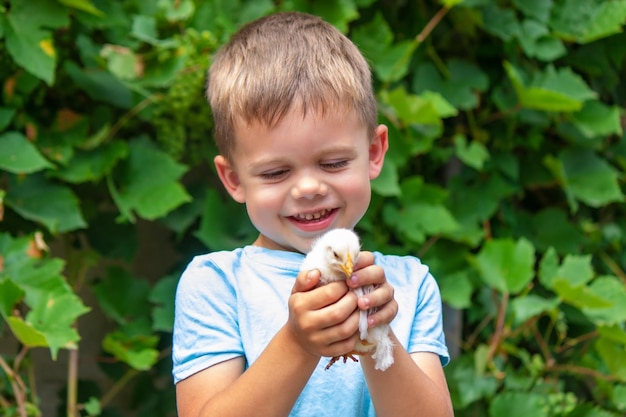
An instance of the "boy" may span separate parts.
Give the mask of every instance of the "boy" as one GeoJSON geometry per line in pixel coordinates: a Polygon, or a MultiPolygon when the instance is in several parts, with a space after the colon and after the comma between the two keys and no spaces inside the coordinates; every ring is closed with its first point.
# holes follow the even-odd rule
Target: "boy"
{"type": "Polygon", "coordinates": [[[333,27],[315,16],[299,13],[280,13],[257,20],[243,27],[217,55],[209,72],[208,95],[215,121],[215,136],[220,152],[214,161],[220,179],[232,198],[244,204],[259,235],[254,244],[231,252],[218,252],[194,258],[185,271],[177,289],[173,355],[178,408],[180,417],[199,416],[451,416],[452,408],[442,367],[449,359],[442,332],[440,296],[433,278],[418,259],[361,252],[352,279],[319,287],[319,270],[297,272],[315,237],[332,228],[353,228],[368,209],[371,194],[370,181],[379,175],[388,145],[387,126],[377,124],[377,111],[369,67],[355,45],[333,27]],[[325,372],[326,357],[340,356],[353,350],[358,338],[358,311],[375,307],[379,310],[369,318],[369,327],[391,322],[395,364],[383,372],[375,370],[370,356],[360,356],[359,363],[339,362],[325,372]],[[373,284],[378,288],[360,300],[348,289],[373,284]]]}

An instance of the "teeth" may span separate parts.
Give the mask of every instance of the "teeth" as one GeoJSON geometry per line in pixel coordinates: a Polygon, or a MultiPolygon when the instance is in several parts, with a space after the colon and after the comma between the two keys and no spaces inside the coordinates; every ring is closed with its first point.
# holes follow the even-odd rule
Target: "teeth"
{"type": "Polygon", "coordinates": [[[325,209],[324,210],[317,212],[313,213],[299,214],[293,216],[301,220],[307,220],[307,221],[320,219],[322,217],[328,214],[329,210],[325,209]]]}

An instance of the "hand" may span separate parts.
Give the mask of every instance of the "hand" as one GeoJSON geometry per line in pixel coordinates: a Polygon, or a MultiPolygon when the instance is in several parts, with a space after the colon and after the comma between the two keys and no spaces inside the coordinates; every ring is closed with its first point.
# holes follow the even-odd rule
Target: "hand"
{"type": "Polygon", "coordinates": [[[335,282],[318,287],[320,275],[317,270],[299,272],[288,302],[289,316],[287,327],[301,347],[310,354],[318,356],[338,356],[350,351],[354,348],[358,339],[358,317],[357,298],[354,293],[350,291],[344,281],[335,282]]]}
{"type": "Polygon", "coordinates": [[[374,255],[370,252],[362,251],[359,256],[355,266],[353,276],[347,281],[347,285],[351,288],[356,288],[367,285],[373,285],[375,290],[365,296],[358,299],[358,308],[362,310],[375,309],[375,313],[368,315],[368,327],[374,327],[383,324],[388,324],[396,317],[398,310],[398,306],[397,302],[394,298],[394,288],[388,283],[383,268],[374,264],[374,255]]]}

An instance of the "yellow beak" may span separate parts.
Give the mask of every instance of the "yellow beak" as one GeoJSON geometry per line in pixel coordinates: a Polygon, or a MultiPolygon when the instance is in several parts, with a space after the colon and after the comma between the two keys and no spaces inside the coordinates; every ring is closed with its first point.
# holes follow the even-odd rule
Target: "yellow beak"
{"type": "Polygon", "coordinates": [[[351,257],[350,253],[347,254],[347,259],[345,263],[340,265],[341,270],[343,271],[347,278],[351,278],[353,271],[354,264],[353,266],[353,261],[351,257]]]}

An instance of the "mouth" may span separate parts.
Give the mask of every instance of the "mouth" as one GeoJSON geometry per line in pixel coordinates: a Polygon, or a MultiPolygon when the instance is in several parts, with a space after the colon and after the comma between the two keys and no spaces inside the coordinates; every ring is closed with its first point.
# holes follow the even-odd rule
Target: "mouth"
{"type": "Polygon", "coordinates": [[[324,209],[316,212],[306,213],[297,214],[291,217],[300,222],[309,223],[316,222],[324,219],[328,217],[333,213],[335,209],[324,209]]]}

